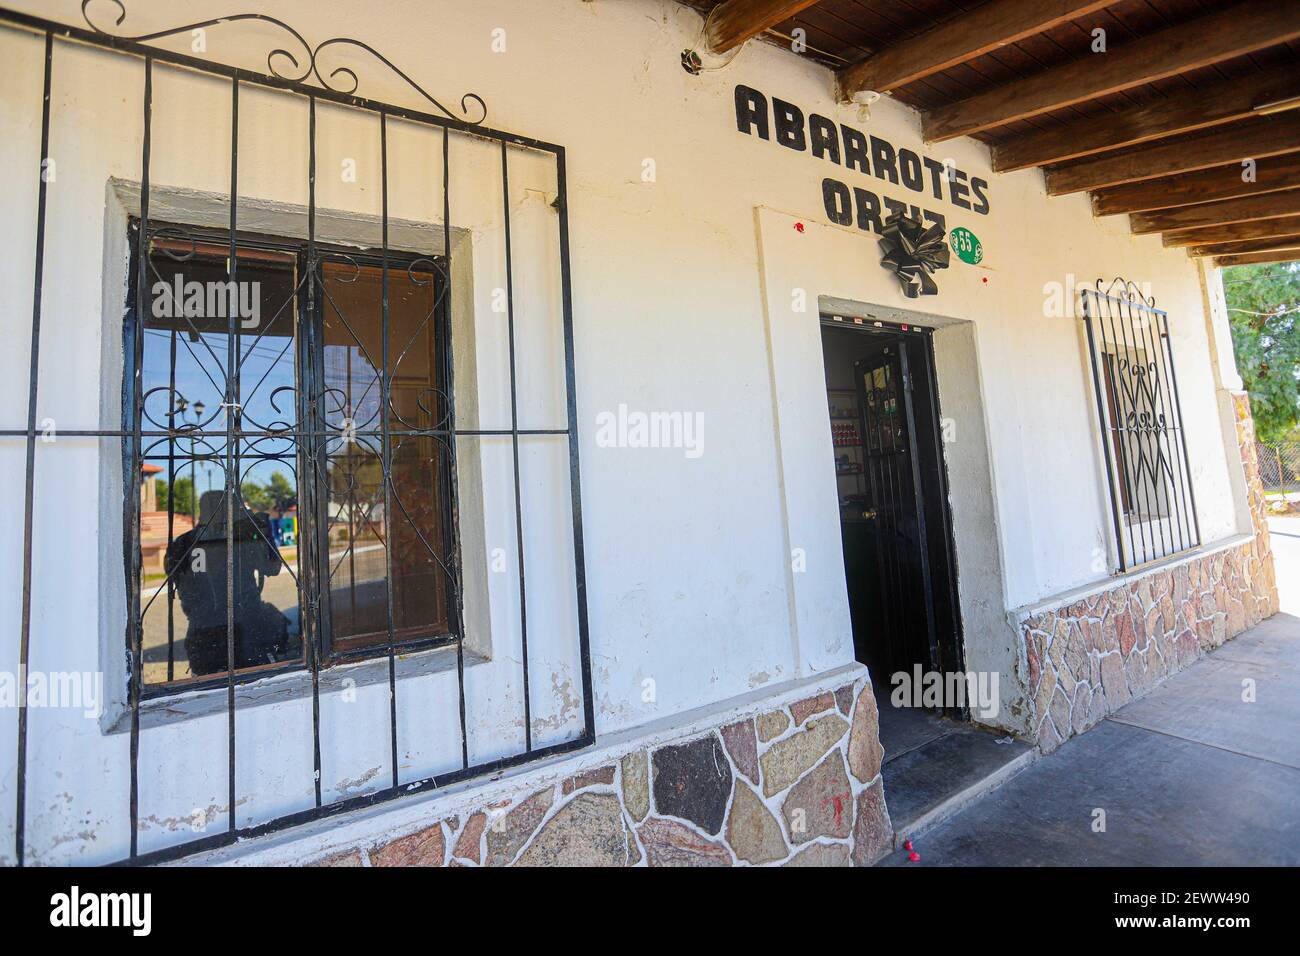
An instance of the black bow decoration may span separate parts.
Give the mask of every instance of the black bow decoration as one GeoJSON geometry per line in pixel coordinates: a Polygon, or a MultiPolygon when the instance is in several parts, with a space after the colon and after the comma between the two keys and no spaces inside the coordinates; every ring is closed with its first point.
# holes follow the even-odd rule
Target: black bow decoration
{"type": "Polygon", "coordinates": [[[909,298],[937,294],[938,288],[930,274],[939,269],[948,268],[951,255],[945,241],[945,229],[938,225],[924,228],[920,221],[894,212],[885,222],[880,243],[885,252],[880,264],[894,270],[901,284],[904,294],[909,298]]]}

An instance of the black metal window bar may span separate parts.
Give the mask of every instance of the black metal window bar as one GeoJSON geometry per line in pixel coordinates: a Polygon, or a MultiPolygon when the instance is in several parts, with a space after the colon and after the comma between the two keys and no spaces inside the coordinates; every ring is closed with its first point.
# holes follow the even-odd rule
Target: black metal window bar
{"type": "MultiPolygon", "coordinates": [[[[293,27],[265,14],[240,14],[128,38],[111,34],[93,23],[84,1],[85,29],[0,8],[0,26],[44,35],[40,170],[49,153],[55,49],[65,43],[88,45],[140,59],[144,80],[139,218],[131,223],[133,276],[126,326],[123,429],[60,428],[59,435],[121,440],[124,460],[130,738],[129,854],[124,862],[158,862],[586,746],[595,738],[585,586],[564,148],[487,127],[485,102],[472,92],[462,98],[458,117],[381,54],[360,40],[334,37],[312,47],[293,27]],[[144,679],[140,482],[160,469],[168,474],[168,551],[176,550],[176,476],[202,465],[219,474],[218,507],[192,516],[196,540],[214,541],[213,559],[224,563],[224,660],[184,686],[225,688],[228,746],[226,827],[219,832],[149,852],[139,851],[141,700],[166,690],[179,676],[172,602],[189,549],[166,556],[167,575],[153,597],[168,602],[165,671],[155,683],[144,679]],[[525,747],[509,756],[471,764],[466,724],[465,652],[461,638],[463,580],[457,540],[456,447],[458,438],[508,438],[511,448],[525,747]],[[329,633],[330,535],[332,520],[324,500],[337,491],[348,500],[347,521],[368,520],[385,568],[386,624],[361,652],[387,658],[390,785],[359,796],[325,801],[321,781],[321,671],[357,651],[329,633]],[[510,420],[507,427],[457,428],[449,342],[452,230],[450,141],[454,135],[499,144],[504,231],[510,420]],[[583,699],[581,734],[558,744],[534,747],[528,688],[528,640],[519,441],[530,436],[567,441],[577,639],[583,699]],[[293,383],[273,389],[276,417],[256,421],[247,402],[257,387],[241,383],[246,355],[263,341],[259,331],[247,349],[233,304],[226,317],[224,379],[212,382],[221,399],[218,408],[195,408],[175,388],[177,350],[201,348],[212,329],[149,327],[162,261],[196,269],[207,254],[234,288],[240,270],[284,269],[289,295],[281,307],[294,329],[283,346],[302,361],[293,383]],[[511,149],[550,155],[554,159],[567,423],[550,428],[520,428],[508,161],[511,149]],[[229,228],[220,232],[156,222],[150,214],[153,79],[159,65],[228,79],[231,117],[229,228]],[[315,806],[252,826],[236,826],[236,684],[288,666],[310,672],[315,806]],[[269,89],[305,99],[310,121],[304,174],[308,184],[307,238],[295,244],[239,232],[239,100],[244,87],[269,89]],[[378,117],[381,151],[382,245],[364,252],[330,246],[317,240],[317,102],[347,107],[378,117]],[[397,651],[432,645],[455,647],[461,767],[416,781],[399,778],[397,651]],[[389,247],[388,127],[393,120],[442,130],[442,256],[417,257],[389,247]],[[444,597],[444,612],[409,639],[394,626],[394,523],[409,514],[393,475],[402,447],[415,443],[437,476],[435,536],[414,531],[444,597]],[[250,572],[236,567],[240,528],[268,551],[259,573],[289,575],[300,605],[302,647],[252,668],[237,649],[237,582],[250,572]],[[332,267],[345,284],[367,269],[379,276],[382,322],[369,403],[353,401],[322,366],[322,314],[327,308],[344,327],[348,319],[326,274],[332,267]],[[150,41],[236,21],[258,21],[289,33],[296,46],[270,52],[265,74],[165,50],[150,41]],[[250,513],[240,485],[251,466],[275,462],[295,475],[301,521],[298,560],[291,563],[277,553],[265,521],[250,513]],[[390,336],[390,292],[398,283],[424,301],[417,329],[437,342],[434,377],[398,404],[394,370],[414,336],[390,336]],[[320,51],[339,45],[366,52],[390,69],[437,111],[413,109],[357,96],[357,75],[344,66],[322,75],[320,51]],[[170,352],[171,383],[144,388],[145,333],[161,334],[170,352]],[[336,468],[339,447],[362,446],[380,473],[359,502],[355,468],[336,468]],[[283,76],[276,62],[290,63],[297,75],[283,76]]],[[[29,391],[26,428],[0,429],[0,436],[25,439],[24,539],[19,664],[25,674],[32,649],[32,547],[47,192],[46,178],[39,175],[37,203],[29,391]]],[[[28,712],[23,699],[18,712],[15,841],[17,865],[24,864],[27,815],[28,712]]]]}
{"type": "Polygon", "coordinates": [[[1166,311],[1160,310],[1134,283],[1117,278],[1107,287],[1101,281],[1081,291],[1081,316],[1086,332],[1093,385],[1108,483],[1118,567],[1122,571],[1200,546],[1200,534],[1166,311]]]}

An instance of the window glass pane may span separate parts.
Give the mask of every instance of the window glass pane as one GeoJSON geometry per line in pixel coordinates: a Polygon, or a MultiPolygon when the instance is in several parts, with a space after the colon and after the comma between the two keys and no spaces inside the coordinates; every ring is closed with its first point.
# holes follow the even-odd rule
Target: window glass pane
{"type": "Polygon", "coordinates": [[[234,654],[238,671],[302,659],[297,548],[297,259],[289,253],[241,248],[233,293],[226,274],[227,246],[171,238],[155,240],[149,262],[151,287],[143,327],[143,432],[177,429],[181,433],[144,438],[140,533],[142,557],[143,677],[147,686],[227,673],[228,577],[233,595],[234,654]],[[236,495],[231,503],[233,522],[228,522],[226,497],[227,411],[223,406],[227,370],[229,314],[235,312],[240,409],[234,422],[236,495]]]}
{"type": "Polygon", "coordinates": [[[1108,410],[1115,439],[1123,512],[1138,521],[1169,514],[1172,473],[1164,442],[1165,418],[1159,370],[1145,350],[1111,345],[1106,353],[1104,370],[1108,410]]]}
{"type": "Polygon", "coordinates": [[[330,639],[336,652],[387,644],[390,561],[393,638],[397,643],[444,636],[450,632],[444,513],[445,509],[446,441],[411,431],[443,427],[444,403],[440,395],[435,275],[416,266],[389,265],[388,374],[392,382],[389,408],[383,408],[380,369],[384,362],[382,268],[328,260],[322,265],[324,426],[333,436],[328,443],[326,513],[323,520],[328,528],[330,639]],[[390,431],[391,465],[384,469],[384,424],[390,431]],[[385,470],[391,477],[391,514],[385,515],[385,470]]]}

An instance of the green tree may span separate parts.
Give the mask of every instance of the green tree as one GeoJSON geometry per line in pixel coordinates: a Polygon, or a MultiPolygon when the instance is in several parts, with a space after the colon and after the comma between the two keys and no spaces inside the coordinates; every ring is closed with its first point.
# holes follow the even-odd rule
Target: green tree
{"type": "Polygon", "coordinates": [[[190,515],[195,515],[194,494],[194,485],[192,477],[180,477],[175,483],[174,503],[167,480],[161,478],[155,479],[157,506],[162,511],[168,510],[170,504],[175,514],[190,515]]]}
{"type": "Polygon", "coordinates": [[[1258,437],[1265,442],[1279,442],[1296,428],[1300,418],[1300,261],[1230,267],[1222,273],[1237,367],[1250,397],[1258,437]]]}
{"type": "Polygon", "coordinates": [[[255,481],[245,481],[241,487],[241,496],[248,510],[255,513],[269,511],[271,507],[271,501],[266,489],[255,481]]]}
{"type": "Polygon", "coordinates": [[[279,471],[274,471],[271,476],[266,488],[268,494],[277,510],[285,512],[291,505],[296,504],[296,490],[287,477],[279,471]]]}
{"type": "Polygon", "coordinates": [[[296,490],[287,477],[279,471],[274,471],[265,486],[253,481],[246,481],[242,484],[241,493],[244,501],[250,511],[255,512],[284,511],[296,502],[296,490]]]}

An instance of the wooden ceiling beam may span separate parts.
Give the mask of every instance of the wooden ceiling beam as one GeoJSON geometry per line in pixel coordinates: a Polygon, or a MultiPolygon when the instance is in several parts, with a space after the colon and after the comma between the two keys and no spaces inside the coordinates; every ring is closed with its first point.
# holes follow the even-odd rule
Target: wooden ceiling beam
{"type": "Polygon", "coordinates": [[[1252,116],[1258,107],[1300,96],[1300,65],[1266,70],[1204,90],[1188,90],[1147,105],[1130,107],[1098,118],[1079,118],[1061,126],[1015,137],[992,147],[993,171],[1005,172],[1052,163],[1185,133],[1252,116]]]}
{"type": "Polygon", "coordinates": [[[978,132],[1209,65],[1300,37],[1300,5],[1293,0],[1247,0],[1232,6],[1143,36],[1101,53],[1091,53],[1063,65],[1023,79],[1000,85],[983,93],[929,111],[923,115],[923,139],[932,143],[978,132]]]}
{"type": "Polygon", "coordinates": [[[1171,26],[1098,53],[1090,53],[1063,65],[926,112],[923,117],[923,139],[932,143],[968,135],[1226,60],[1300,37],[1300,5],[1293,0],[1245,0],[1230,7],[1171,26]]]}
{"type": "Polygon", "coordinates": [[[1163,244],[1168,247],[1203,245],[1300,234],[1300,215],[1232,223],[1207,227],[1166,231],[1162,236],[1163,244]]]}
{"type": "Polygon", "coordinates": [[[1246,179],[1247,170],[1239,162],[1203,170],[1125,184],[1093,192],[1091,198],[1094,214],[1100,216],[1149,211],[1273,192],[1300,186],[1300,151],[1256,160],[1253,178],[1246,179]]]}
{"type": "Polygon", "coordinates": [[[1294,250],[1300,257],[1300,233],[1285,236],[1192,247],[1188,251],[1191,256],[1198,257],[1231,255],[1280,250],[1294,250]]]}
{"type": "Polygon", "coordinates": [[[710,52],[717,54],[729,51],[816,3],[819,0],[726,0],[710,10],[706,21],[705,42],[710,52]]]}
{"type": "Polygon", "coordinates": [[[1258,159],[1293,151],[1300,151],[1300,111],[1289,111],[1273,116],[1261,116],[1228,126],[1212,128],[1197,136],[1170,142],[1157,142],[1120,151],[1092,156],[1048,168],[1044,172],[1048,194],[1053,196],[1126,184],[1152,178],[1196,171],[1249,158],[1258,159]]]}
{"type": "Polygon", "coordinates": [[[970,60],[989,52],[1114,4],[1118,0],[992,0],[983,5],[962,13],[919,34],[889,46],[868,57],[839,69],[836,83],[842,100],[848,101],[853,93],[864,90],[886,92],[970,60]]]}
{"type": "Polygon", "coordinates": [[[1143,213],[1135,213],[1130,216],[1130,230],[1136,234],[1144,234],[1210,226],[1300,214],[1300,188],[1285,191],[1143,213]]]}
{"type": "Polygon", "coordinates": [[[994,172],[1005,172],[1062,161],[1156,140],[1258,115],[1256,109],[1267,104],[1285,101],[1300,95],[1300,66],[1269,70],[1206,90],[1189,90],[1145,106],[1128,108],[1097,119],[1088,117],[1074,120],[1064,126],[1019,136],[993,146],[992,153],[994,172]]]}
{"type": "Polygon", "coordinates": [[[1216,266],[1223,268],[1241,265],[1260,264],[1300,260],[1300,250],[1283,250],[1216,257],[1213,261],[1216,266]]]}

